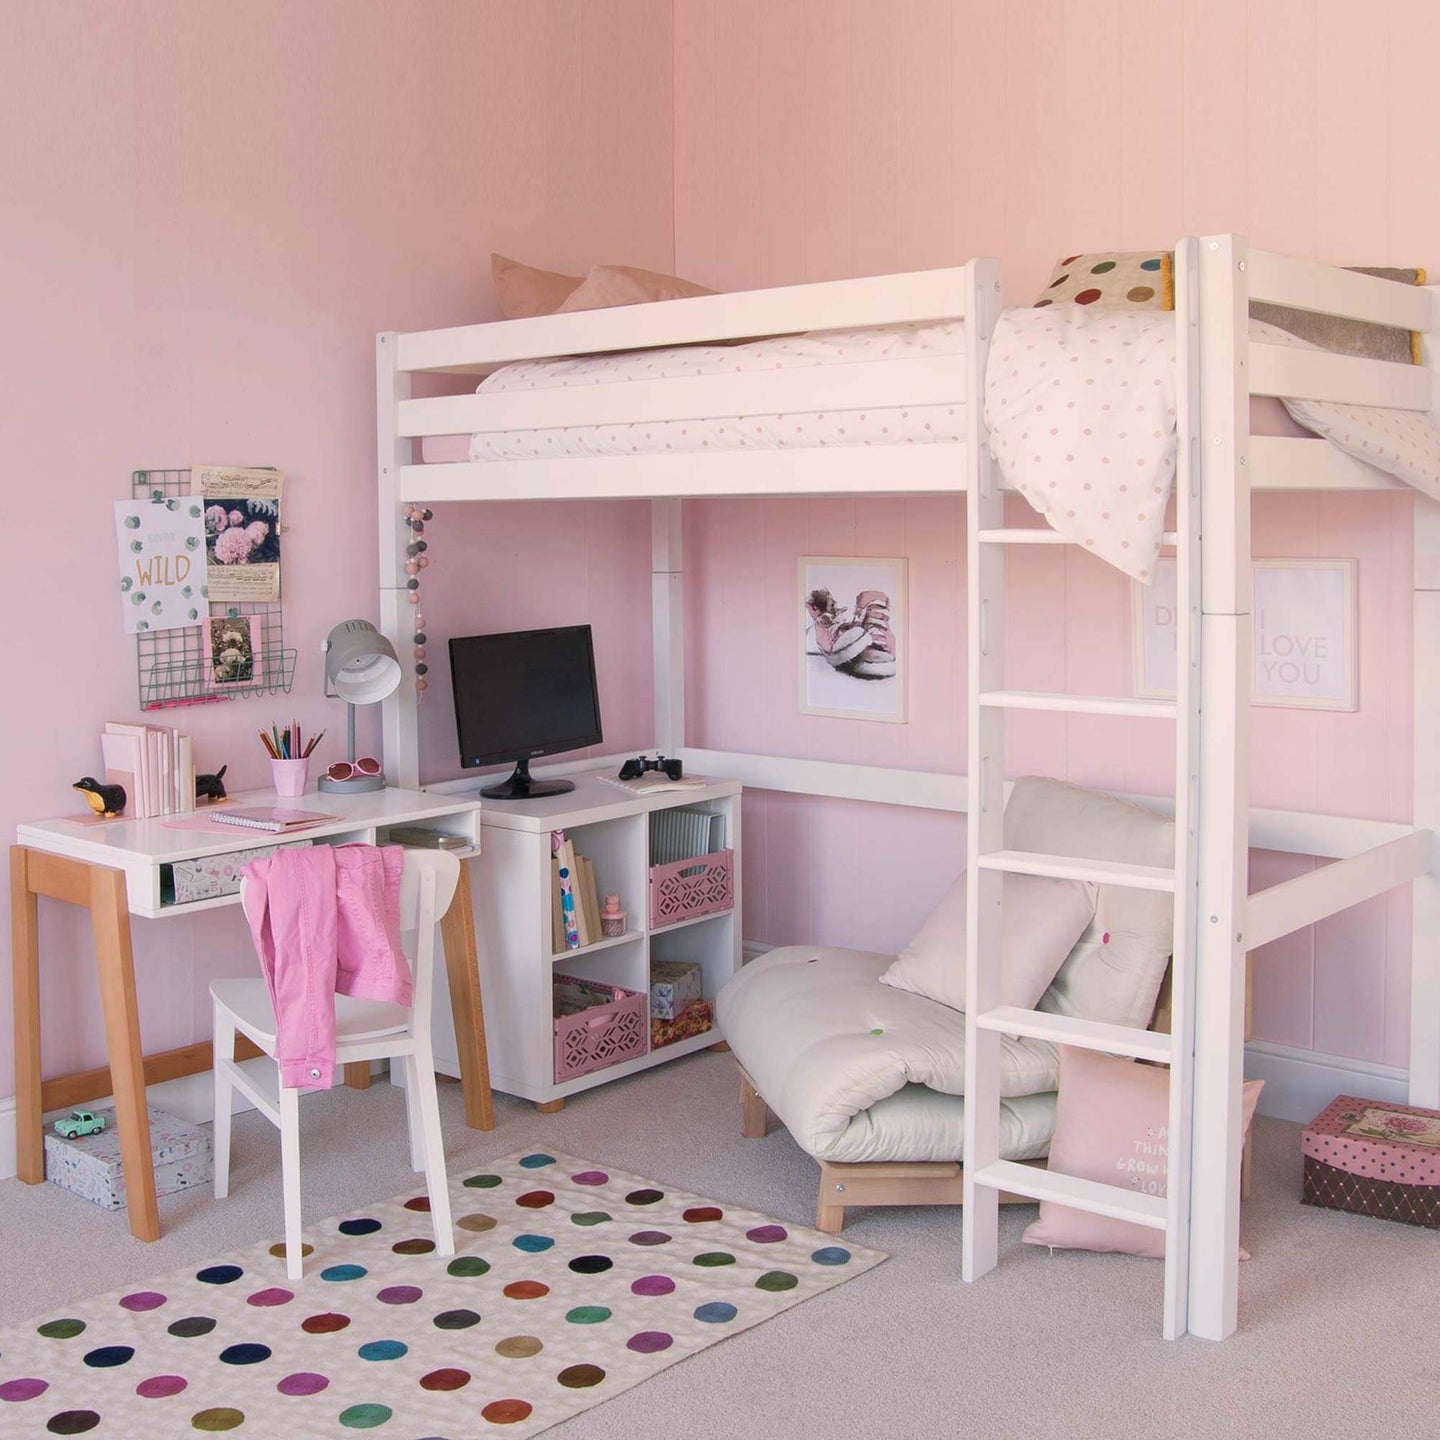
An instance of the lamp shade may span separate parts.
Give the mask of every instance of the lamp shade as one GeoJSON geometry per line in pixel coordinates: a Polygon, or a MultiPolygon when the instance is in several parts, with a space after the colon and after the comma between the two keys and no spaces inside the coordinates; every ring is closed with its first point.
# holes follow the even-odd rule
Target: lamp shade
{"type": "Polygon", "coordinates": [[[389,640],[368,621],[353,619],[335,625],[324,644],[326,677],[339,697],[352,704],[370,704],[382,701],[397,689],[401,680],[401,667],[395,651],[389,640]]]}

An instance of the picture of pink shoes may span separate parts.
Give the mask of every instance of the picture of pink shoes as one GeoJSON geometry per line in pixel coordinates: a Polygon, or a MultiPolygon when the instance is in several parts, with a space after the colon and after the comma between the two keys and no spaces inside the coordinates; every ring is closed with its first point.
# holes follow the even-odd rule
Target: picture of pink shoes
{"type": "Polygon", "coordinates": [[[853,610],[839,607],[830,591],[822,588],[810,592],[806,607],[812,622],[816,651],[834,668],[864,680],[892,678],[896,670],[895,641],[890,625],[890,604],[888,596],[880,590],[867,589],[857,595],[853,610]]]}
{"type": "Polygon", "coordinates": [[[799,706],[801,714],[904,724],[907,718],[908,645],[908,565],[904,558],[801,556],[798,564],[799,706]]]}

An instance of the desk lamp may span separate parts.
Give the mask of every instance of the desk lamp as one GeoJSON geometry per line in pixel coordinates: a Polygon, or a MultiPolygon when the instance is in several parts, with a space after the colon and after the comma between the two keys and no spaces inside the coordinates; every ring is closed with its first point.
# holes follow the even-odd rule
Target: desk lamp
{"type": "Polygon", "coordinates": [[[347,702],[348,757],[351,764],[351,775],[341,780],[323,774],[318,781],[319,791],[330,793],[350,793],[374,791],[385,788],[385,774],[361,774],[356,771],[355,707],[359,704],[373,704],[384,700],[398,688],[402,678],[399,660],[391,643],[367,620],[353,619],[335,625],[324,643],[325,695],[329,698],[341,698],[347,702]]]}

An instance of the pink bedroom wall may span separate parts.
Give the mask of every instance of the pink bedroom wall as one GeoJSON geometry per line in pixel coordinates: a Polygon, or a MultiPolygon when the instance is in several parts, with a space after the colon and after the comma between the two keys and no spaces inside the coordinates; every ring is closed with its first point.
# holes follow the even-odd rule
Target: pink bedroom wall
{"type": "MultiPolygon", "coordinates": [[[[235,789],[265,782],[255,727],[279,715],[330,730],[325,755],[339,754],[344,711],[321,697],[319,643],[332,623],[353,615],[376,617],[373,333],[495,318],[487,264],[492,247],[557,268],[614,259],[668,270],[672,261],[670,0],[401,0],[361,6],[344,0],[117,0],[101,5],[59,0],[7,6],[0,58],[0,304],[10,336],[0,359],[11,614],[3,642],[11,700],[4,708],[0,835],[22,820],[82,810],[68,783],[99,765],[98,731],[107,718],[137,719],[134,649],[117,616],[111,507],[137,466],[268,462],[287,472],[284,619],[300,657],[293,694],[159,714],[193,733],[204,768],[228,762],[235,789]]],[[[627,747],[650,737],[649,681],[624,659],[648,645],[649,617],[620,574],[647,575],[648,521],[625,506],[592,506],[561,533],[552,509],[510,506],[484,521],[442,515],[425,592],[433,634],[603,616],[608,734],[627,747]]],[[[237,911],[135,925],[143,1041],[158,1050],[209,1036],[208,980],[253,965],[237,911]]],[[[75,915],[42,901],[46,1073],[99,1064],[104,1053],[88,933],[75,915]]],[[[455,772],[444,688],[425,709],[432,773],[455,772]]],[[[11,1043],[8,981],[0,984],[0,1094],[9,1093],[11,1043]]],[[[373,715],[363,715],[363,744],[378,743],[373,715]]]]}
{"type": "MultiPolygon", "coordinates": [[[[905,0],[675,0],[676,269],[723,290],[955,264],[982,252],[1004,259],[1008,303],[1027,303],[1058,256],[1078,250],[1161,246],[1181,234],[1234,229],[1260,245],[1343,263],[1440,264],[1440,201],[1431,182],[1440,158],[1427,58],[1440,42],[1440,9],[1423,0],[1359,7],[1347,0],[905,0]]],[[[951,771],[963,769],[963,504],[940,500],[701,502],[688,505],[692,743],[723,748],[951,771]],[[911,723],[889,726],[799,716],[795,707],[794,566],[801,552],[909,556],[914,655],[911,723]]],[[[1410,505],[1406,496],[1260,496],[1253,507],[1256,555],[1358,558],[1362,708],[1354,715],[1255,710],[1254,803],[1407,820],[1411,804],[1410,505]]],[[[747,802],[747,932],[756,941],[826,940],[886,950],[902,944],[959,867],[963,835],[954,817],[760,793],[747,802]]],[[[1263,951],[1257,965],[1257,1038],[1399,1066],[1407,1063],[1409,897],[1397,893],[1263,951]]],[[[1035,553],[1013,564],[1011,665],[1015,684],[1125,694],[1130,681],[1128,587],[1092,558],[1035,553]]],[[[1169,727],[1150,723],[1030,716],[1013,725],[1009,766],[1150,794],[1169,790],[1169,727]]],[[[1253,884],[1267,884],[1312,863],[1256,853],[1253,884]]]]}

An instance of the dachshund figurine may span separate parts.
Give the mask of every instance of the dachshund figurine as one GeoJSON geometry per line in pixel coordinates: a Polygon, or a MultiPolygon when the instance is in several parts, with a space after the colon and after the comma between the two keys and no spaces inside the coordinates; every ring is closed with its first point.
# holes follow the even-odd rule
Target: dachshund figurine
{"type": "Polygon", "coordinates": [[[195,780],[197,801],[208,799],[211,803],[219,803],[228,799],[223,780],[229,764],[222,766],[219,771],[213,774],[197,774],[195,780]]]}
{"type": "Polygon", "coordinates": [[[119,785],[100,783],[92,777],[85,776],[71,787],[84,795],[93,812],[97,815],[112,818],[122,813],[127,803],[126,791],[119,785]]]}

